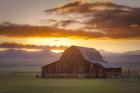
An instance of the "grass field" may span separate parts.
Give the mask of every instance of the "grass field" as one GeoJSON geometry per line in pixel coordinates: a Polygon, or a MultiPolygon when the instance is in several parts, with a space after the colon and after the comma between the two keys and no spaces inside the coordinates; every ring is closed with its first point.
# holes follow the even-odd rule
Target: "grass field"
{"type": "Polygon", "coordinates": [[[42,79],[30,77],[23,78],[19,77],[13,77],[11,78],[0,78],[0,93],[140,93],[140,81],[134,80],[128,80],[110,79],[95,79],[89,80],[83,79],[42,79]]]}
{"type": "Polygon", "coordinates": [[[140,93],[140,80],[136,80],[118,79],[47,79],[35,78],[35,75],[39,75],[40,73],[40,71],[39,70],[35,68],[31,68],[31,71],[25,72],[27,71],[26,69],[28,68],[24,68],[24,70],[17,68],[16,69],[10,68],[10,69],[6,67],[4,69],[4,67],[0,69],[0,93],[140,93]],[[8,74],[7,76],[7,73],[10,73],[10,75],[8,74]]]}

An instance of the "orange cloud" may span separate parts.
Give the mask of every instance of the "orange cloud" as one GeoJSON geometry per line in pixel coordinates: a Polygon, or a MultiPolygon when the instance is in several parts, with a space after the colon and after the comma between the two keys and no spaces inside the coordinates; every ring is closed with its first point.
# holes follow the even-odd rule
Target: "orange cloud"
{"type": "Polygon", "coordinates": [[[47,16],[53,16],[48,18],[44,23],[46,22],[46,25],[50,23],[52,23],[51,27],[61,28],[66,29],[82,31],[86,32],[86,34],[88,33],[87,37],[90,38],[94,37],[97,38],[97,37],[102,38],[111,38],[115,39],[128,38],[133,38],[138,39],[140,36],[140,8],[135,8],[127,6],[115,4],[116,3],[111,3],[111,0],[108,0],[104,2],[101,2],[101,0],[96,0],[96,2],[87,2],[83,3],[84,0],[74,0],[74,1],[55,8],[49,9],[46,10],[47,16]],[[53,20],[53,22],[51,21],[49,20],[53,20]],[[54,17],[57,16],[57,18],[54,17]],[[76,28],[73,27],[77,26],[76,27],[76,28]],[[60,18],[59,20],[57,19],[60,18]]]}
{"type": "Polygon", "coordinates": [[[100,27],[101,31],[92,31],[76,30],[68,30],[60,29],[44,26],[37,26],[21,25],[12,25],[6,26],[8,25],[4,26],[6,25],[0,25],[0,36],[11,37],[25,38],[30,37],[61,37],[74,38],[75,36],[76,40],[78,38],[88,39],[92,38],[96,39],[98,38],[102,39],[106,38],[117,39],[123,39],[132,38],[139,39],[140,35],[140,28],[134,27],[136,28],[132,27],[127,28],[121,27],[123,28],[115,27],[117,28],[112,27],[114,28],[108,27],[109,28],[105,27],[100,27]]]}
{"type": "Polygon", "coordinates": [[[16,43],[12,43],[4,42],[6,43],[1,43],[0,46],[0,48],[12,48],[25,49],[43,49],[56,50],[65,50],[65,49],[69,47],[67,46],[51,46],[47,45],[41,46],[37,45],[33,45],[29,44],[31,45],[27,44],[22,44],[16,43]]]}
{"type": "Polygon", "coordinates": [[[0,28],[0,36],[13,37],[17,37],[21,38],[28,37],[68,37],[70,38],[75,37],[88,38],[86,37],[94,38],[98,38],[103,36],[103,33],[97,32],[92,33],[90,32],[88,33],[84,31],[80,31],[68,30],[53,28],[45,26],[37,26],[21,25],[13,25],[5,26],[1,25],[0,28]]]}

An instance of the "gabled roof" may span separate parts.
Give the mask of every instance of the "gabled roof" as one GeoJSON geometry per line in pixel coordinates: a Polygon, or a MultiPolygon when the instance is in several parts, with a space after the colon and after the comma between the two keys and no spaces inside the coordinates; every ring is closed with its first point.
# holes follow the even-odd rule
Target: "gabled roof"
{"type": "Polygon", "coordinates": [[[101,55],[97,50],[93,48],[89,48],[78,46],[72,46],[78,48],[82,54],[84,58],[88,61],[93,63],[102,65],[104,68],[121,68],[117,65],[115,65],[111,63],[104,61],[103,57],[101,55]]]}

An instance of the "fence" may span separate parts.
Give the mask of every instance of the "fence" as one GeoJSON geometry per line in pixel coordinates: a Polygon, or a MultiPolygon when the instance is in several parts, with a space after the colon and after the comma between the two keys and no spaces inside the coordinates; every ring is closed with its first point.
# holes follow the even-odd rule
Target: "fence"
{"type": "Polygon", "coordinates": [[[115,79],[136,79],[140,80],[140,72],[126,72],[118,73],[114,73],[108,72],[110,73],[107,73],[106,77],[98,77],[97,75],[93,74],[47,74],[46,73],[45,78],[58,78],[56,79],[63,78],[68,78],[66,79],[71,78],[85,79],[86,78],[91,79],[100,78],[115,79]]]}
{"type": "MultiPolygon", "coordinates": [[[[68,79],[69,77],[70,79],[75,78],[80,79],[84,79],[89,78],[87,79],[92,79],[99,78],[94,74],[48,74],[44,77],[49,78],[56,78],[57,79],[62,78],[66,79],[64,78],[68,79]]],[[[130,71],[132,72],[123,72],[119,75],[117,75],[113,73],[108,73],[107,77],[105,78],[110,79],[135,79],[140,80],[140,72],[132,71],[134,72],[130,71]]],[[[36,75],[40,76],[40,72],[0,72],[0,77],[35,77],[36,75]]]]}
{"type": "Polygon", "coordinates": [[[35,77],[35,76],[40,74],[40,72],[12,72],[0,71],[0,77],[28,77],[26,78],[31,77],[35,77]]]}
{"type": "Polygon", "coordinates": [[[98,78],[120,78],[120,76],[121,78],[120,73],[107,73],[107,75],[106,76],[102,75],[97,74],[99,75],[95,74],[47,74],[46,73],[45,78],[77,78],[82,79],[87,78],[91,79],[98,78]]]}

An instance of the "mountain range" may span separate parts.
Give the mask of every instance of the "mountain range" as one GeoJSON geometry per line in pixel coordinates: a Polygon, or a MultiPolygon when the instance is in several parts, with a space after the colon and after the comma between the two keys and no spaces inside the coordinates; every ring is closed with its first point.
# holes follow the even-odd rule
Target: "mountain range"
{"type": "MultiPolygon", "coordinates": [[[[55,53],[47,49],[45,49],[41,51],[36,51],[28,52],[30,51],[21,50],[7,49],[9,50],[1,51],[0,52],[0,66],[43,66],[50,63],[55,61],[59,59],[61,57],[62,53],[55,53]]],[[[114,64],[118,64],[123,67],[129,68],[138,69],[140,68],[140,50],[135,51],[131,51],[123,53],[118,53],[105,51],[103,50],[99,50],[99,51],[103,57],[104,59],[105,60],[109,62],[113,62],[114,64]]]]}
{"type": "Polygon", "coordinates": [[[102,50],[100,52],[102,55],[104,59],[105,60],[109,62],[112,62],[121,66],[125,68],[129,68],[137,70],[138,69],[140,69],[140,50],[132,51],[125,52],[123,53],[119,53],[109,52],[102,50]]]}
{"type": "Polygon", "coordinates": [[[38,66],[42,65],[47,64],[51,62],[59,59],[61,54],[62,53],[58,53],[60,54],[56,53],[49,51],[51,50],[45,49],[41,51],[31,51],[33,52],[29,51],[21,50],[7,49],[9,50],[1,51],[0,52],[0,64],[1,66],[8,65],[15,65],[13,66],[18,65],[19,67],[19,65],[23,66],[21,65],[40,65],[38,66]]]}

